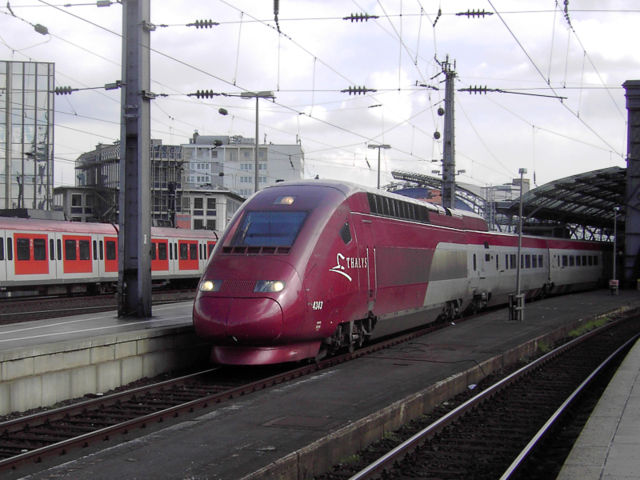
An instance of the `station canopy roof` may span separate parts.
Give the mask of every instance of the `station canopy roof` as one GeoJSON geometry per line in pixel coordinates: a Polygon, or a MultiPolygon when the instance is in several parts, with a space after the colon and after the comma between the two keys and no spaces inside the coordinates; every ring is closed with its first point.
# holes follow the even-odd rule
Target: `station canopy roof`
{"type": "MultiPolygon", "coordinates": [[[[533,219],[561,224],[572,224],[607,229],[613,226],[614,212],[614,207],[620,207],[617,218],[618,222],[624,222],[624,205],[626,178],[626,169],[619,167],[609,167],[580,174],[560,179],[531,190],[523,195],[523,217],[529,220],[533,219]]],[[[508,215],[518,216],[519,207],[519,199],[507,202],[501,202],[497,207],[498,212],[508,215]]]]}

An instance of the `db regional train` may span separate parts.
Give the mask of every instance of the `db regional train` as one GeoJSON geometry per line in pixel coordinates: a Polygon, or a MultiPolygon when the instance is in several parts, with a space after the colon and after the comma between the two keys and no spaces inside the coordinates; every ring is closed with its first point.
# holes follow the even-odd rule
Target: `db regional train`
{"type": "MultiPolygon", "coordinates": [[[[0,217],[0,298],[28,293],[55,294],[112,291],[118,281],[118,227],[111,224],[41,220],[6,217],[0,217]]],[[[217,233],[210,231],[151,227],[151,257],[152,279],[155,284],[170,282],[197,282],[217,241],[217,233]]]]}
{"type": "MultiPolygon", "coordinates": [[[[454,319],[465,311],[506,303],[516,284],[518,236],[491,232],[482,218],[470,212],[449,209],[379,190],[371,190],[345,183],[315,180],[277,184],[252,196],[236,214],[215,249],[200,281],[193,311],[195,333],[212,343],[211,359],[214,363],[244,365],[269,364],[316,358],[340,349],[359,347],[365,341],[438,320],[454,319]]],[[[603,243],[523,236],[520,261],[521,291],[529,297],[595,288],[603,278],[603,243]]]]}

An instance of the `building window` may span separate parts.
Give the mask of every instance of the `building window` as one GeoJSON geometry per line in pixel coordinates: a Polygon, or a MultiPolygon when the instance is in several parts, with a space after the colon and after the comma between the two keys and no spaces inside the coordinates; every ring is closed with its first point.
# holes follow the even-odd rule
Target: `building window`
{"type": "Polygon", "coordinates": [[[81,206],[82,204],[82,195],[80,194],[72,194],[71,202],[72,206],[81,206]]]}

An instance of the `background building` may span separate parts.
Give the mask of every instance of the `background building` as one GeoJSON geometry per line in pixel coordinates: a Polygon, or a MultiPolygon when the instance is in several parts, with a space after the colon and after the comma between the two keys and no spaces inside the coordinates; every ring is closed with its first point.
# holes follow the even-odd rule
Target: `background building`
{"type": "Polygon", "coordinates": [[[54,63],[6,61],[0,61],[0,108],[3,112],[0,117],[0,209],[35,209],[48,210],[52,208],[52,202],[54,163],[53,141],[54,105],[54,63]]]}

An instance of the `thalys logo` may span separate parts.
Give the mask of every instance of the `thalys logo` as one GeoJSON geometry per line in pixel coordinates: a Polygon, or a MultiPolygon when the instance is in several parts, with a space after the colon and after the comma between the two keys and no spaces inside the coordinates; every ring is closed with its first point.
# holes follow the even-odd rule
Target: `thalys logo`
{"type": "Polygon", "coordinates": [[[336,266],[332,267],[329,271],[340,274],[346,278],[351,282],[353,278],[344,270],[349,269],[356,269],[367,268],[368,262],[366,257],[345,257],[343,254],[339,253],[336,256],[336,266]]]}

